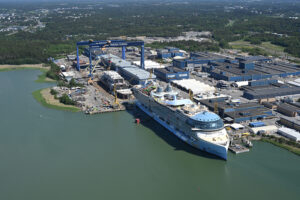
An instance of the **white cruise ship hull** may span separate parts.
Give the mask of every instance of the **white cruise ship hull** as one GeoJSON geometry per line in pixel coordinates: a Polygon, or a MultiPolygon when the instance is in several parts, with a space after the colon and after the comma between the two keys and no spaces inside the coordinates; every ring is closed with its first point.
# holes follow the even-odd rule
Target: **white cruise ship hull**
{"type": "Polygon", "coordinates": [[[196,148],[209,153],[217,156],[225,160],[227,160],[228,144],[225,146],[212,143],[199,139],[198,140],[192,139],[188,137],[184,134],[178,131],[173,127],[160,119],[159,116],[155,115],[155,113],[150,112],[148,109],[143,106],[138,102],[136,102],[136,104],[139,108],[156,121],[175,135],[180,139],[190,145],[196,148]]]}

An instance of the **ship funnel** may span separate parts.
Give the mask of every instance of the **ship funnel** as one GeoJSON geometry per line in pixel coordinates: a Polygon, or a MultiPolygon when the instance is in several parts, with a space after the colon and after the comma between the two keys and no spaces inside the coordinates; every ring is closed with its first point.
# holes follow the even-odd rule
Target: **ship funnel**
{"type": "Polygon", "coordinates": [[[171,84],[170,86],[170,82],[165,89],[165,92],[172,92],[173,90],[171,84]]]}
{"type": "Polygon", "coordinates": [[[156,93],[160,93],[163,92],[163,88],[159,86],[158,85],[156,92],[156,93]]]}

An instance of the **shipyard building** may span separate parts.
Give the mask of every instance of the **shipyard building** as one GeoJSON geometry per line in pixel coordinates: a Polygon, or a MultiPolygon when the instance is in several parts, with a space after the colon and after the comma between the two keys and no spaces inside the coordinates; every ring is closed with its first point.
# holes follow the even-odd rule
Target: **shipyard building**
{"type": "Polygon", "coordinates": [[[206,52],[198,52],[196,53],[192,53],[190,54],[190,58],[184,59],[174,59],[173,62],[173,66],[184,69],[182,68],[197,68],[203,66],[201,65],[206,65],[211,62],[224,62],[227,58],[224,56],[219,55],[214,53],[206,52]]]}
{"type": "Polygon", "coordinates": [[[164,47],[166,48],[157,50],[157,58],[162,59],[166,59],[176,57],[180,56],[179,57],[185,56],[184,55],[184,51],[180,50],[179,48],[171,47],[164,47]]]}
{"type": "Polygon", "coordinates": [[[228,122],[232,122],[237,123],[245,121],[259,120],[262,119],[272,116],[272,112],[270,109],[266,108],[262,105],[257,103],[237,103],[231,102],[225,98],[216,98],[214,99],[200,100],[199,102],[204,105],[208,107],[211,110],[217,112],[221,116],[228,122]]]}
{"type": "Polygon", "coordinates": [[[218,80],[235,81],[242,81],[257,80],[270,78],[275,77],[280,77],[295,76],[300,75],[300,68],[299,66],[287,63],[279,62],[268,63],[266,62],[256,62],[240,60],[239,63],[233,63],[228,61],[224,62],[210,62],[207,66],[203,66],[202,71],[210,74],[214,78],[218,80]]]}
{"type": "Polygon", "coordinates": [[[186,71],[182,69],[174,67],[165,67],[167,68],[155,69],[154,71],[155,75],[162,80],[166,82],[170,82],[174,80],[190,79],[189,78],[189,71],[186,71]]]}
{"type": "Polygon", "coordinates": [[[122,59],[117,56],[110,54],[106,54],[108,55],[101,55],[100,57],[103,63],[111,69],[112,69],[118,72],[118,73],[132,84],[141,84],[148,80],[152,79],[156,79],[156,76],[145,70],[135,65],[134,65],[130,62],[122,59]]]}

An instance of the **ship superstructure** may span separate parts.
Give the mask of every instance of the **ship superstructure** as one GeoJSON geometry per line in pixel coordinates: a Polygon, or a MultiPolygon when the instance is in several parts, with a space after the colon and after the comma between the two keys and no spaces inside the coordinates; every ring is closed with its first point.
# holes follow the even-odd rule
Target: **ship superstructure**
{"type": "Polygon", "coordinates": [[[153,83],[143,87],[139,86],[133,88],[133,93],[136,98],[136,105],[142,110],[175,135],[185,142],[194,147],[218,156],[226,160],[227,160],[227,152],[230,141],[221,118],[216,114],[208,111],[206,107],[202,105],[196,104],[189,99],[180,98],[177,92],[173,90],[169,83],[165,89],[159,86],[155,87],[153,83]]]}

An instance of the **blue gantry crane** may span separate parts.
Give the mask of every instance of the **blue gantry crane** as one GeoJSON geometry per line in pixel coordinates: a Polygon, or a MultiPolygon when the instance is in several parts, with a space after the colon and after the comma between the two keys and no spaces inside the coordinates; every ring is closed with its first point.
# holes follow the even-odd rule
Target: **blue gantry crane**
{"type": "Polygon", "coordinates": [[[125,53],[126,51],[126,47],[131,46],[140,46],[141,48],[141,68],[145,69],[144,68],[144,42],[142,41],[132,41],[118,40],[114,40],[96,41],[90,40],[88,41],[81,41],[76,43],[77,55],[77,65],[76,67],[78,71],[80,70],[79,55],[79,51],[78,47],[81,46],[88,46],[89,50],[89,65],[90,72],[89,76],[92,77],[92,68],[93,70],[92,62],[91,49],[94,48],[99,48],[118,47],[122,47],[122,59],[126,59],[125,53]]]}

